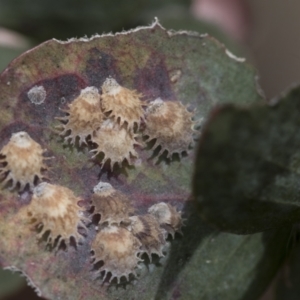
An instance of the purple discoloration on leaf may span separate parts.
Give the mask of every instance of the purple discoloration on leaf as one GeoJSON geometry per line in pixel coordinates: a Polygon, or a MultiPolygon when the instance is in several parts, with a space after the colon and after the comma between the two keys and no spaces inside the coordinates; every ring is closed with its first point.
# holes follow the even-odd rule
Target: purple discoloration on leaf
{"type": "Polygon", "coordinates": [[[137,70],[136,74],[135,83],[135,87],[137,91],[144,90],[144,97],[148,100],[154,100],[159,97],[165,100],[175,100],[175,96],[173,91],[171,87],[169,75],[163,59],[160,59],[157,53],[153,53],[146,65],[143,69],[137,70]]]}
{"type": "Polygon", "coordinates": [[[5,144],[9,142],[10,139],[12,134],[21,131],[25,131],[29,133],[31,135],[33,132],[32,127],[28,124],[25,123],[21,121],[17,121],[12,123],[11,123],[2,128],[0,132],[1,139],[0,140],[0,147],[2,148],[5,144]]]}
{"type": "Polygon", "coordinates": [[[23,116],[29,116],[37,121],[34,123],[39,126],[49,126],[53,121],[56,116],[60,115],[59,108],[65,108],[68,106],[66,104],[74,100],[75,97],[79,95],[81,89],[83,89],[86,85],[85,81],[80,77],[76,74],[67,74],[50,79],[42,80],[39,82],[33,84],[35,85],[44,87],[46,94],[46,98],[44,102],[40,105],[36,105],[32,103],[28,97],[28,91],[33,87],[30,87],[23,92],[20,96],[20,100],[18,104],[23,110],[15,110],[15,118],[19,118],[23,116]]]}
{"type": "Polygon", "coordinates": [[[175,287],[171,288],[173,289],[172,300],[176,300],[181,298],[182,294],[180,291],[181,289],[179,283],[173,286],[175,287]]]}
{"type": "Polygon", "coordinates": [[[86,65],[86,74],[89,80],[90,85],[100,88],[107,77],[111,76],[118,81],[120,81],[120,74],[116,68],[117,63],[115,58],[111,55],[100,50],[96,48],[92,48],[89,52],[88,58],[86,65]]]}

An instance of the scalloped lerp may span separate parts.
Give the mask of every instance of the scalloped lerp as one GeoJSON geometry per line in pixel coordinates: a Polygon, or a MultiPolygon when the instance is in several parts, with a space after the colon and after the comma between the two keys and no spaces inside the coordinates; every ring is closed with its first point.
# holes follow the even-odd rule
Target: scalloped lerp
{"type": "Polygon", "coordinates": [[[173,153],[177,153],[181,155],[183,151],[187,152],[190,147],[194,145],[194,135],[197,131],[193,129],[196,123],[192,119],[194,114],[187,111],[186,107],[180,101],[164,101],[159,98],[149,103],[149,104],[146,110],[146,126],[143,134],[149,142],[155,138],[155,142],[153,148],[161,147],[158,154],[159,155],[163,154],[163,152],[167,151],[167,157],[171,157],[173,153]]]}
{"type": "Polygon", "coordinates": [[[62,130],[59,135],[64,136],[64,140],[70,140],[71,144],[75,144],[76,137],[79,137],[79,145],[86,143],[86,138],[92,135],[92,133],[100,127],[103,122],[104,116],[100,106],[100,95],[96,87],[87,87],[81,90],[80,95],[72,102],[68,106],[68,110],[62,110],[68,114],[68,115],[64,117],[57,117],[56,119],[67,123],[57,126],[62,130]]]}
{"type": "Polygon", "coordinates": [[[127,129],[130,130],[134,129],[135,123],[139,127],[142,119],[144,118],[144,111],[142,107],[143,104],[141,100],[142,94],[140,94],[134,90],[127,89],[118,84],[116,80],[109,76],[103,83],[102,88],[101,103],[103,111],[109,115],[114,121],[119,123],[120,126],[127,124],[127,129]]]}
{"type": "Polygon", "coordinates": [[[12,188],[16,187],[19,182],[21,191],[28,184],[30,185],[30,189],[34,187],[36,177],[42,180],[42,170],[48,169],[44,162],[46,158],[42,155],[46,150],[42,149],[41,145],[36,142],[31,138],[27,132],[21,131],[20,132],[14,133],[12,135],[9,142],[2,148],[0,154],[2,157],[0,161],[2,165],[0,169],[0,174],[4,175],[2,185],[4,186],[12,180],[12,188]]]}
{"type": "Polygon", "coordinates": [[[40,239],[46,231],[50,231],[47,242],[54,245],[55,239],[59,238],[59,242],[57,246],[64,240],[66,242],[72,237],[74,237],[77,243],[83,239],[83,237],[78,231],[78,226],[87,229],[83,221],[87,219],[83,215],[84,209],[77,204],[81,199],[75,196],[72,190],[65,187],[44,182],[43,182],[34,188],[32,199],[29,205],[23,208],[23,213],[25,213],[30,224],[35,225],[44,226],[38,235],[40,239]]]}
{"type": "Polygon", "coordinates": [[[129,217],[134,214],[134,209],[131,204],[129,198],[124,194],[119,191],[115,190],[109,183],[105,182],[99,182],[93,189],[94,193],[91,200],[94,207],[94,211],[93,214],[100,214],[101,216],[99,223],[101,226],[103,223],[107,223],[110,225],[115,224],[120,225],[120,223],[129,223],[129,217]]]}

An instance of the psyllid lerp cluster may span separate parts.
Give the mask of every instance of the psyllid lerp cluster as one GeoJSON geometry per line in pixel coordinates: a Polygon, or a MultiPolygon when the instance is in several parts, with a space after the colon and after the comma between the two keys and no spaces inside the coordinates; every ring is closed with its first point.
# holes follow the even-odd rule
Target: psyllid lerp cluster
{"type": "MultiPolygon", "coordinates": [[[[97,233],[91,245],[93,263],[102,262],[102,266],[97,271],[104,282],[108,277],[110,282],[116,278],[119,283],[122,277],[129,281],[131,274],[137,277],[136,270],[143,261],[141,257],[145,252],[151,262],[153,254],[164,257],[164,247],[169,234],[174,238],[175,232],[181,231],[182,223],[181,212],[170,204],[162,202],[154,204],[143,214],[137,214],[130,198],[130,194],[126,195],[116,189],[108,182],[99,182],[93,189],[91,200],[92,213],[78,205],[80,197],[67,187],[43,181],[42,172],[47,170],[44,154],[45,150],[25,132],[15,132],[0,153],[2,157],[2,171],[4,187],[22,190],[28,188],[32,193],[31,201],[19,211],[28,222],[27,226],[35,227],[38,232],[37,238],[41,239],[48,233],[46,243],[57,249],[63,242],[69,246],[72,237],[76,244],[84,243],[84,234],[78,232],[79,228],[89,231],[93,215],[97,214],[101,217],[97,225],[97,233]]],[[[147,102],[142,100],[142,94],[121,86],[115,79],[109,77],[103,82],[101,94],[97,87],[89,86],[81,90],[79,95],[69,104],[64,117],[55,117],[62,123],[58,128],[58,134],[73,147],[86,145],[91,152],[95,152],[94,159],[101,151],[105,156],[99,163],[103,165],[109,161],[111,170],[116,163],[120,169],[125,159],[131,165],[138,156],[134,145],[146,148],[147,141],[155,141],[152,147],[155,151],[159,146],[158,157],[166,153],[170,159],[176,152],[180,159],[182,153],[189,151],[193,145],[194,126],[193,115],[178,101],[164,101],[160,98],[147,102]]],[[[56,163],[53,156],[50,164],[56,163]]]]}

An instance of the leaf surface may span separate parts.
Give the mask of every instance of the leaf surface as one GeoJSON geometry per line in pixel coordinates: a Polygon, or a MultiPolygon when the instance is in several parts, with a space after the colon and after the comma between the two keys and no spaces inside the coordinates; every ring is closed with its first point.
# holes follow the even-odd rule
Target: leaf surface
{"type": "MultiPolygon", "coordinates": [[[[217,233],[200,222],[186,205],[191,195],[191,183],[193,167],[194,151],[190,151],[181,159],[174,157],[172,161],[162,160],[158,163],[151,159],[152,152],[141,148],[136,148],[141,162],[129,168],[125,167],[111,172],[93,161],[87,148],[79,148],[63,144],[61,139],[54,131],[54,127],[60,123],[54,118],[64,116],[61,111],[79,95],[80,90],[88,86],[100,87],[107,77],[112,76],[122,85],[143,94],[146,102],[160,97],[164,100],[179,100],[190,110],[196,109],[195,119],[199,120],[206,117],[211,108],[218,104],[232,102],[246,105],[253,102],[264,102],[256,89],[257,85],[253,69],[232,56],[224,47],[211,37],[188,33],[167,32],[156,21],[152,26],[118,34],[64,42],[51,40],[24,54],[13,61],[0,77],[0,147],[4,147],[13,132],[26,131],[48,151],[47,155],[55,157],[50,163],[52,170],[47,174],[51,183],[63,185],[71,189],[87,204],[92,196],[92,189],[100,180],[111,183],[113,187],[129,195],[137,212],[145,214],[150,206],[161,201],[168,202],[184,212],[188,224],[183,230],[183,238],[178,237],[170,243],[169,255],[160,262],[156,258],[152,264],[146,261],[141,267],[139,278],[117,286],[104,284],[99,280],[93,280],[95,276],[90,253],[91,245],[96,233],[95,226],[90,226],[84,243],[76,248],[71,246],[66,250],[51,251],[43,241],[37,241],[36,233],[17,212],[31,201],[31,191],[18,193],[3,189],[0,195],[0,256],[3,266],[21,270],[29,279],[40,295],[49,299],[132,299],[149,299],[167,297],[187,299],[186,294],[193,300],[204,287],[193,284],[206,278],[209,289],[202,292],[204,299],[214,299],[215,289],[210,287],[223,281],[218,265],[221,260],[226,272],[233,271],[231,260],[235,257],[235,251],[246,248],[249,243],[256,253],[255,257],[247,256],[251,263],[241,267],[249,283],[241,287],[235,274],[227,292],[226,285],[218,291],[229,299],[238,290],[235,300],[248,293],[257,275],[255,269],[262,263],[266,282],[273,276],[274,269],[281,261],[283,248],[279,247],[270,261],[264,262],[265,249],[277,239],[286,238],[286,234],[272,232],[265,243],[262,235],[243,237],[217,233]],[[28,93],[34,86],[42,86],[47,94],[43,104],[36,105],[29,100],[28,93]],[[218,264],[214,268],[208,268],[209,264],[202,260],[202,255],[212,262],[218,264]],[[221,251],[220,244],[228,246],[228,252],[221,251]],[[176,294],[176,288],[181,281],[180,294],[176,294]],[[213,237],[217,243],[210,242],[213,237]]],[[[239,260],[245,260],[245,254],[242,250],[239,260]]]]}

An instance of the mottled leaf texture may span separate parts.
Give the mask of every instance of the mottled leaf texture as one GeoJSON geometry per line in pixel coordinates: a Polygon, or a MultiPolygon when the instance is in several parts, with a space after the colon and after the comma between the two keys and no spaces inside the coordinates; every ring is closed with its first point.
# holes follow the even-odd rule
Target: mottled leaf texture
{"type": "Polygon", "coordinates": [[[300,108],[300,89],[296,88],[275,104],[268,106],[254,106],[248,109],[239,108],[228,106],[215,110],[203,132],[197,155],[194,182],[194,190],[203,218],[214,224],[221,230],[239,233],[250,233],[263,231],[272,228],[280,227],[286,224],[300,221],[300,196],[299,192],[300,184],[300,120],[299,116],[300,108]]]}
{"type": "Polygon", "coordinates": [[[37,233],[18,212],[32,201],[32,193],[27,189],[21,192],[2,190],[0,196],[0,260],[3,267],[21,271],[40,295],[48,299],[186,299],[254,299],[261,293],[281,262],[290,228],[245,237],[217,232],[201,223],[193,208],[186,205],[190,198],[194,154],[193,149],[181,158],[175,155],[171,161],[166,159],[151,159],[152,152],[139,146],[135,149],[139,156],[134,165],[117,168],[112,172],[95,161],[87,148],[69,144],[65,145],[54,129],[60,122],[54,118],[64,116],[62,110],[79,95],[81,89],[91,86],[100,88],[106,78],[111,76],[123,86],[143,94],[146,102],[158,98],[181,101],[190,111],[196,109],[195,121],[205,118],[209,110],[217,104],[232,102],[245,104],[263,101],[257,92],[255,75],[252,68],[235,57],[214,39],[206,35],[166,31],[156,21],[152,26],[121,33],[65,42],[51,40],[24,54],[13,61],[0,77],[0,148],[7,143],[13,132],[25,131],[47,151],[45,155],[55,158],[46,162],[52,168],[45,172],[50,183],[62,185],[72,190],[82,201],[81,206],[87,207],[91,198],[93,187],[100,181],[109,182],[114,188],[125,194],[138,214],[146,213],[150,206],[159,202],[166,202],[183,211],[183,216],[186,220],[182,235],[176,234],[174,240],[170,239],[168,253],[160,261],[154,254],[151,264],[144,255],[145,262],[140,264],[137,278],[130,278],[129,282],[118,284],[114,281],[110,284],[95,278],[95,268],[92,264],[90,250],[96,231],[95,225],[89,224],[83,242],[76,247],[73,242],[69,248],[50,249],[44,240],[37,240],[37,233]],[[32,89],[39,95],[32,100],[32,89]],[[271,256],[267,249],[274,249],[271,256]]]}

